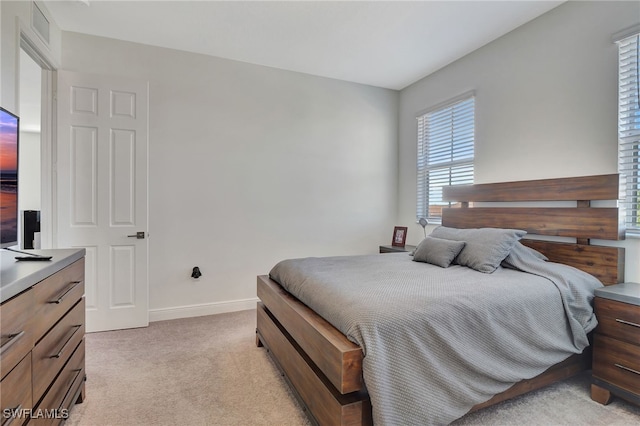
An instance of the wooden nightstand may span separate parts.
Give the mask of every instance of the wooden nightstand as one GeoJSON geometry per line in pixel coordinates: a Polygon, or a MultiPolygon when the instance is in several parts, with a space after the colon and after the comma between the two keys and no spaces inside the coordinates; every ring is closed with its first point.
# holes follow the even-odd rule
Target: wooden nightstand
{"type": "Polygon", "coordinates": [[[603,404],[608,404],[611,400],[611,393],[640,405],[640,284],[634,283],[624,283],[596,289],[594,302],[595,312],[599,324],[595,330],[593,352],[593,365],[591,393],[592,399],[603,404]]]}
{"type": "Polygon", "coordinates": [[[380,245],[379,248],[379,252],[382,253],[388,253],[405,252],[409,252],[413,251],[416,247],[417,246],[410,245],[406,245],[401,247],[389,245],[380,245]]]}

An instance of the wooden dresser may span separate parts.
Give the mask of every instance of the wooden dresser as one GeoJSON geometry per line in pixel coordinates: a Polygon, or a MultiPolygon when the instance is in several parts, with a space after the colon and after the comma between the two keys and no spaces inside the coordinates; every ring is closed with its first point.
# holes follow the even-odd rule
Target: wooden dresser
{"type": "Polygon", "coordinates": [[[0,358],[0,425],[5,426],[11,424],[58,425],[66,419],[74,402],[80,402],[84,399],[85,359],[84,335],[85,330],[84,275],[84,249],[62,249],[58,250],[38,250],[37,253],[54,257],[49,261],[15,262],[15,254],[4,250],[0,252],[2,262],[0,294],[0,323],[1,335],[0,358]]]}
{"type": "Polygon", "coordinates": [[[613,394],[640,405],[640,284],[632,283],[625,283],[596,289],[594,304],[598,325],[595,331],[593,351],[593,381],[591,391],[592,399],[603,404],[608,404],[613,394]]]}

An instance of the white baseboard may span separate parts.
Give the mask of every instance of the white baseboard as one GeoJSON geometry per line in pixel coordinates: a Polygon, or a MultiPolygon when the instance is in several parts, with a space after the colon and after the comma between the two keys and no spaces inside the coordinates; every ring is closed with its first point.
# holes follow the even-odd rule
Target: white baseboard
{"type": "Polygon", "coordinates": [[[260,300],[257,298],[238,300],[231,301],[183,306],[167,308],[153,309],[149,309],[149,321],[151,322],[209,315],[247,310],[256,308],[256,303],[260,300]]]}

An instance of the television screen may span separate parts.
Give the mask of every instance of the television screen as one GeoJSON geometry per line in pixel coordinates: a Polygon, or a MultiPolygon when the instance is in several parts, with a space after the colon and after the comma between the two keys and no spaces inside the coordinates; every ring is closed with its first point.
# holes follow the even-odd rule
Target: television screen
{"type": "Polygon", "coordinates": [[[17,244],[18,240],[18,153],[19,131],[19,117],[0,107],[0,247],[9,247],[17,244]]]}

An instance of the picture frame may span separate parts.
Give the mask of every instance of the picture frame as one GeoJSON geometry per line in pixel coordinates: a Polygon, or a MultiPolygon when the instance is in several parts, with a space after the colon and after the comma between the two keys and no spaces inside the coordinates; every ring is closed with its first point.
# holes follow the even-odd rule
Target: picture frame
{"type": "Polygon", "coordinates": [[[405,245],[406,237],[408,228],[406,227],[402,227],[396,226],[394,228],[392,240],[392,246],[400,247],[404,247],[405,245]]]}

